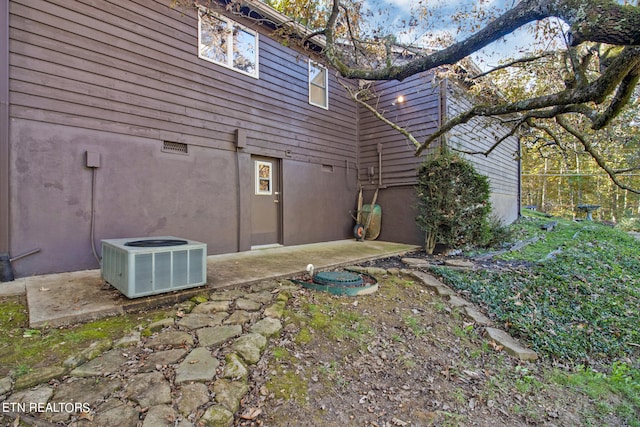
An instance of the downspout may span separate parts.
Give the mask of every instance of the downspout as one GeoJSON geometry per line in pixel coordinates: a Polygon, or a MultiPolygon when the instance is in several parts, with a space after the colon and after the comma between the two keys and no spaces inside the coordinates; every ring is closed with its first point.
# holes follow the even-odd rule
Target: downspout
{"type": "Polygon", "coordinates": [[[522,158],[521,141],[521,137],[518,137],[518,145],[517,149],[518,155],[518,166],[517,164],[518,172],[517,198],[517,217],[518,219],[522,217],[522,158]]]}
{"type": "Polygon", "coordinates": [[[10,212],[9,155],[9,1],[0,1],[0,282],[13,281],[14,277],[11,265],[10,250],[10,212]]]}
{"type": "MultiPolygon", "coordinates": [[[[448,85],[447,78],[444,79],[439,82],[439,107],[438,128],[441,128],[447,117],[447,95],[448,85]]],[[[445,148],[446,143],[446,139],[444,135],[439,138],[440,152],[442,153],[445,148]]]]}

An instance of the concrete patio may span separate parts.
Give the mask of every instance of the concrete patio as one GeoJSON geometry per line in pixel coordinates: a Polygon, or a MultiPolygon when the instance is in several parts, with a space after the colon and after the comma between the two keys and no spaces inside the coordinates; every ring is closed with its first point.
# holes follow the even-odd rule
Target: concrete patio
{"type": "Polygon", "coordinates": [[[317,270],[329,269],[409,252],[419,248],[412,245],[375,241],[343,240],[295,246],[280,247],[207,257],[207,282],[206,286],[141,298],[129,299],[101,279],[100,269],[28,277],[0,284],[0,296],[26,294],[31,327],[53,327],[85,321],[111,315],[170,304],[188,299],[202,292],[249,285],[263,280],[289,278],[304,273],[307,264],[312,263],[317,270]]]}

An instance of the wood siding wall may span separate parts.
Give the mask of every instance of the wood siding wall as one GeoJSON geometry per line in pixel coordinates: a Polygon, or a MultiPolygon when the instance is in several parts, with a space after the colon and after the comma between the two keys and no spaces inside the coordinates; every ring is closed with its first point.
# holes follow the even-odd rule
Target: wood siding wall
{"type": "MultiPolygon", "coordinates": [[[[415,149],[408,139],[375,117],[372,113],[360,107],[360,138],[359,182],[365,189],[364,203],[371,202],[376,187],[380,187],[377,202],[382,206],[382,240],[399,241],[421,245],[425,242],[422,233],[415,224],[416,209],[415,186],[417,169],[424,158],[439,147],[439,141],[435,141],[419,158],[414,156],[415,149]],[[382,144],[382,175],[380,180],[377,148],[377,144],[382,144]],[[369,172],[373,166],[374,175],[371,179],[369,172]]],[[[399,82],[376,83],[374,87],[379,98],[374,101],[387,118],[411,132],[419,142],[436,130],[445,117],[452,117],[472,105],[463,92],[449,85],[435,80],[432,74],[421,75],[399,82]],[[399,95],[405,96],[404,102],[393,104],[399,95]]],[[[489,176],[492,194],[493,212],[507,223],[517,219],[519,198],[518,140],[512,136],[490,155],[486,157],[479,155],[467,156],[480,173],[489,176]]],[[[462,149],[479,151],[488,149],[495,141],[495,135],[503,135],[507,129],[488,120],[479,119],[457,128],[446,137],[449,145],[462,149]]]]}
{"type": "MultiPolygon", "coordinates": [[[[414,156],[415,148],[408,139],[377,118],[362,106],[360,112],[360,139],[359,182],[364,188],[364,203],[371,203],[375,188],[382,182],[377,201],[382,209],[382,225],[380,239],[410,243],[421,245],[424,240],[415,222],[416,210],[415,192],[416,172],[423,158],[414,156]],[[381,143],[382,173],[380,177],[379,159],[377,149],[381,143]],[[370,167],[374,172],[373,177],[369,176],[370,167]]],[[[434,79],[431,73],[407,78],[402,82],[392,81],[375,83],[374,88],[380,99],[373,100],[379,111],[384,111],[385,117],[410,131],[419,141],[434,132],[440,124],[441,105],[439,82],[434,79]],[[404,102],[400,103],[396,100],[401,94],[404,98],[404,102]]],[[[437,141],[424,155],[437,148],[437,141]]]]}
{"type": "Polygon", "coordinates": [[[248,191],[249,156],[253,154],[283,159],[284,244],[348,238],[352,225],[348,213],[355,201],[357,120],[356,107],[331,76],[328,110],[308,105],[308,57],[269,38],[269,31],[238,17],[233,19],[259,32],[259,80],[197,58],[197,12],[172,9],[169,0],[100,1],[96,0],[10,0],[9,5],[10,66],[11,222],[11,252],[16,255],[38,247],[42,251],[13,265],[19,275],[53,272],[95,267],[89,240],[91,201],[95,195],[96,239],[153,235],[176,235],[206,242],[211,254],[247,249],[246,230],[236,231],[247,223],[248,198],[239,191],[248,191]],[[300,194],[300,186],[318,184],[310,179],[327,179],[326,189],[304,206],[311,212],[324,208],[326,223],[311,232],[295,198],[287,196],[288,187],[300,194]],[[163,141],[189,144],[188,156],[162,152],[163,141]],[[86,167],[85,155],[88,150],[101,155],[101,166],[94,170],[86,167]],[[236,154],[236,129],[245,131],[248,146],[236,154]],[[92,194],[91,174],[96,173],[96,193],[92,194]]]}
{"type": "MultiPolygon", "coordinates": [[[[466,156],[474,165],[477,171],[489,178],[493,209],[493,213],[508,223],[514,221],[519,216],[519,184],[520,180],[519,159],[519,142],[516,136],[510,136],[505,140],[487,156],[480,154],[466,156]]],[[[466,151],[475,151],[486,152],[502,137],[508,134],[510,129],[494,119],[477,117],[467,123],[456,127],[449,135],[447,141],[450,146],[466,151]]],[[[464,94],[464,90],[453,84],[449,83],[447,87],[447,117],[452,118],[463,112],[467,111],[472,107],[472,103],[464,94]]]]}
{"type": "MultiPolygon", "coordinates": [[[[382,186],[414,185],[416,180],[416,170],[422,160],[414,156],[415,148],[408,139],[374,116],[370,111],[360,107],[360,142],[359,179],[362,184],[375,188],[379,182],[379,160],[377,150],[378,144],[382,144],[382,186]],[[374,167],[373,184],[369,178],[369,167],[374,167]]],[[[440,114],[439,86],[431,74],[410,77],[403,82],[391,81],[374,84],[375,93],[380,97],[374,101],[379,111],[383,111],[386,118],[410,131],[419,141],[436,130],[439,126],[440,114]],[[401,94],[405,100],[401,103],[395,101],[401,94]]]]}

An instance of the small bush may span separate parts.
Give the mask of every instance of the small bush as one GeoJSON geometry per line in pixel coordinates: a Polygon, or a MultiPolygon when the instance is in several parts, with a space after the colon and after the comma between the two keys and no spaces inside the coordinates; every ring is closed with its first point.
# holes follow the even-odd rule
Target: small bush
{"type": "Polygon", "coordinates": [[[640,232],[640,217],[626,217],[621,220],[618,225],[619,228],[624,231],[631,231],[640,232]]]}
{"type": "Polygon", "coordinates": [[[432,253],[436,243],[441,243],[450,248],[458,248],[467,245],[485,245],[490,239],[491,233],[487,217],[491,210],[488,178],[476,172],[471,164],[458,155],[444,152],[424,162],[418,170],[417,196],[418,200],[418,214],[416,218],[418,225],[425,233],[425,251],[432,253]]]}
{"type": "Polygon", "coordinates": [[[488,221],[488,234],[487,239],[484,243],[484,246],[489,247],[500,247],[512,240],[514,234],[511,228],[503,223],[503,222],[499,217],[491,216],[488,221]]]}

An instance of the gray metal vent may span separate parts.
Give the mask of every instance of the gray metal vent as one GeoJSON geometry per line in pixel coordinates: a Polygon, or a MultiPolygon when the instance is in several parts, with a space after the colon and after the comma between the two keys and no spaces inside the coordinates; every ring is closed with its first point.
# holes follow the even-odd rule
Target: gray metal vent
{"type": "Polygon", "coordinates": [[[181,154],[188,154],[188,145],[183,143],[167,141],[164,141],[163,144],[162,151],[167,152],[181,154]]]}

